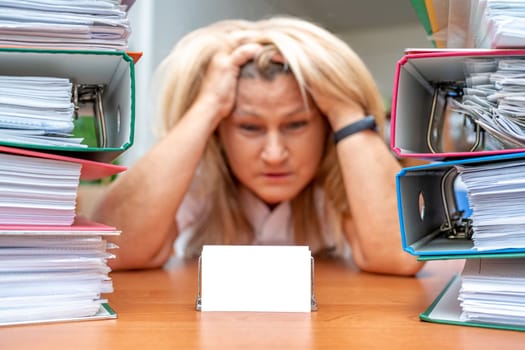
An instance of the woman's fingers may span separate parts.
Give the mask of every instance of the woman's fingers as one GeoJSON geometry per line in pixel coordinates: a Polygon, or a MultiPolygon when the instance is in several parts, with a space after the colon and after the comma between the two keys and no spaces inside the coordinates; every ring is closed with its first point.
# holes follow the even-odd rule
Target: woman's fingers
{"type": "Polygon", "coordinates": [[[238,30],[240,31],[235,31],[228,34],[228,39],[232,42],[233,46],[234,47],[238,47],[249,42],[254,38],[258,36],[258,32],[249,30],[238,30]]]}
{"type": "Polygon", "coordinates": [[[287,63],[285,59],[280,52],[276,52],[271,58],[271,61],[283,64],[285,64],[287,63]]]}
{"type": "Polygon", "coordinates": [[[230,56],[233,65],[239,67],[243,65],[254,58],[263,48],[260,44],[251,43],[249,44],[245,44],[240,46],[233,50],[230,56]]]}

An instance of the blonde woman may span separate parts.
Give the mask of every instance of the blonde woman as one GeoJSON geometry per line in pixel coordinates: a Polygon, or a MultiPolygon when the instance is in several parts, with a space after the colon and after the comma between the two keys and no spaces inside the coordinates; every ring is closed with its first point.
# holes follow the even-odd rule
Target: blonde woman
{"type": "Polygon", "coordinates": [[[384,118],[382,101],[372,77],[360,59],[343,41],[317,25],[297,18],[276,17],[257,21],[231,20],[218,22],[190,33],[177,44],[159,67],[160,89],[160,113],[163,118],[163,132],[157,144],[131,168],[114,182],[99,204],[95,219],[119,228],[123,232],[116,243],[120,246],[117,259],[112,262],[115,269],[160,267],[174,254],[194,256],[199,254],[203,244],[306,244],[317,254],[349,256],[362,271],[404,275],[413,275],[423,266],[401,249],[394,178],[400,167],[380,136],[384,118]]]}

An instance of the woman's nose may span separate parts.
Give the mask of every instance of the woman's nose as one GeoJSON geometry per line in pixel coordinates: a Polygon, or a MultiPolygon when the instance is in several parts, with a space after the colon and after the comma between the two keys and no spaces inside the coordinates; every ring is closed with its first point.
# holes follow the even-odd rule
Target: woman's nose
{"type": "Polygon", "coordinates": [[[287,159],[288,155],[288,151],[286,146],[282,137],[279,133],[269,133],[266,138],[264,147],[261,154],[261,158],[266,162],[271,163],[280,163],[287,159]]]}

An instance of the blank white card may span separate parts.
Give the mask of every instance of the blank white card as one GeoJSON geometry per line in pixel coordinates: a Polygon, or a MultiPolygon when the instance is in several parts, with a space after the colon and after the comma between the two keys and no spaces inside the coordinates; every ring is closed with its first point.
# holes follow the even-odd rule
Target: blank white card
{"type": "Polygon", "coordinates": [[[201,258],[201,311],[248,311],[271,312],[311,312],[312,284],[312,273],[311,252],[307,246],[242,246],[208,245],[203,247],[201,258]]]}

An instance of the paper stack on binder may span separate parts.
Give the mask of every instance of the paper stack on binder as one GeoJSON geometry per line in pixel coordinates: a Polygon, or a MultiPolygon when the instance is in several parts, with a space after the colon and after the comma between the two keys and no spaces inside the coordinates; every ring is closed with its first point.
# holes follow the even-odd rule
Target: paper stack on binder
{"type": "Polygon", "coordinates": [[[60,49],[70,49],[127,50],[128,40],[131,33],[131,29],[127,15],[127,8],[118,1],[108,0],[71,0],[66,2],[53,0],[25,1],[9,0],[0,0],[0,46],[23,47],[36,47],[60,49]]]}
{"type": "Polygon", "coordinates": [[[525,14],[525,4],[520,0],[410,0],[411,4],[415,11],[429,38],[436,48],[516,48],[525,47],[525,28],[523,21],[525,14]]]}
{"type": "Polygon", "coordinates": [[[64,225],[62,226],[72,225],[75,218],[75,210],[77,191],[80,179],[96,179],[116,174],[125,170],[125,167],[73,158],[56,156],[52,154],[33,152],[5,147],[0,147],[0,224],[64,225]]]}
{"type": "Polygon", "coordinates": [[[512,161],[489,163],[475,166],[461,165],[457,166],[459,176],[465,184],[472,213],[472,239],[474,248],[480,251],[520,248],[525,248],[525,204],[523,200],[525,192],[525,160],[517,159],[512,161]]]}
{"type": "Polygon", "coordinates": [[[121,232],[112,227],[92,222],[75,215],[75,202],[80,179],[97,179],[122,172],[126,167],[87,160],[0,146],[0,286],[0,325],[71,320],[114,318],[115,314],[101,294],[113,292],[107,260],[114,256],[105,250],[116,248],[106,243],[102,236],[117,235],[121,232]]]}
{"type": "Polygon", "coordinates": [[[486,48],[516,48],[525,46],[525,26],[522,21],[525,16],[525,5],[522,1],[510,0],[471,0],[470,21],[469,20],[470,42],[473,47],[486,48]]]}
{"type": "Polygon", "coordinates": [[[34,158],[23,156],[0,153],[0,224],[72,225],[75,215],[75,204],[77,189],[80,180],[81,164],[41,158],[34,158]]]}
{"type": "Polygon", "coordinates": [[[467,262],[461,276],[462,282],[459,297],[462,308],[462,319],[468,321],[475,321],[525,326],[525,271],[524,267],[525,259],[475,259],[467,262]]]}
{"type": "Polygon", "coordinates": [[[104,236],[119,234],[114,228],[84,220],[78,219],[70,226],[0,225],[0,301],[0,325],[9,325],[42,322],[51,322],[73,320],[115,318],[116,314],[109,306],[101,294],[113,292],[113,287],[106,261],[114,257],[108,250],[116,247],[105,241],[104,236]]]}
{"type": "Polygon", "coordinates": [[[50,145],[67,146],[68,144],[77,145],[84,139],[71,137],[74,126],[74,105],[72,101],[72,84],[69,79],[63,78],[36,76],[11,76],[1,75],[0,80],[0,137],[9,142],[32,142],[38,145],[50,145]]]}
{"type": "Polygon", "coordinates": [[[462,273],[453,277],[453,278],[428,309],[419,315],[422,320],[439,323],[521,331],[525,331],[525,279],[524,258],[506,258],[504,259],[467,259],[462,273]]]}

